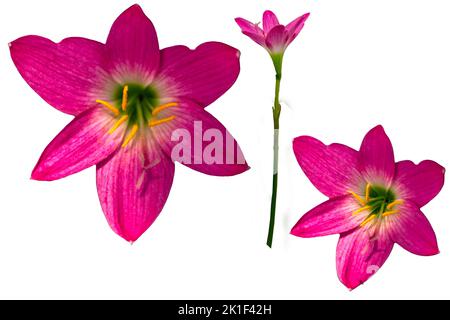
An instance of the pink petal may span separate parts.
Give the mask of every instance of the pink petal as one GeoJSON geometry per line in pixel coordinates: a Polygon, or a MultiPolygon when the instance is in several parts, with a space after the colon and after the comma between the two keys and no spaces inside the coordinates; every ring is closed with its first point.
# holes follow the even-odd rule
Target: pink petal
{"type": "Polygon", "coordinates": [[[241,29],[242,32],[252,33],[259,34],[263,34],[263,30],[256,24],[245,19],[241,18],[236,18],[235,20],[238,25],[241,29]]]}
{"type": "Polygon", "coordinates": [[[273,27],[267,35],[266,38],[266,44],[269,50],[274,53],[279,53],[285,50],[288,44],[288,34],[285,27],[286,26],[280,25],[273,27]]]}
{"type": "Polygon", "coordinates": [[[202,108],[192,103],[185,101],[181,101],[178,106],[167,109],[158,114],[158,118],[166,118],[171,116],[175,116],[174,120],[152,127],[152,132],[166,153],[173,161],[177,161],[195,170],[209,175],[222,176],[230,176],[239,174],[249,169],[238,143],[220,122],[202,108]]]}
{"type": "Polygon", "coordinates": [[[194,50],[191,50],[183,46],[177,46],[166,48],[161,51],[161,66],[155,84],[161,87],[160,91],[162,96],[177,99],[187,98],[204,107],[210,104],[222,95],[233,85],[237,78],[240,70],[239,61],[240,54],[238,50],[225,44],[217,42],[209,42],[201,45],[194,50]]]}
{"type": "Polygon", "coordinates": [[[37,36],[26,36],[13,41],[10,45],[11,57],[19,72],[32,89],[48,103],[60,111],[73,115],[77,115],[95,105],[95,100],[99,98],[97,92],[105,83],[104,73],[101,67],[105,45],[91,40],[80,38],[68,38],[59,43],[55,43],[45,38],[37,36]]]}
{"type": "Polygon", "coordinates": [[[266,34],[269,33],[271,29],[280,24],[276,16],[272,11],[268,10],[264,12],[263,17],[263,27],[264,31],[266,34]]]}
{"type": "Polygon", "coordinates": [[[438,255],[439,251],[436,236],[431,225],[425,216],[417,206],[412,201],[404,201],[406,202],[399,207],[399,213],[387,216],[386,221],[390,235],[392,240],[400,245],[406,250],[414,254],[424,256],[438,255]]]}
{"type": "Polygon", "coordinates": [[[136,81],[145,81],[150,82],[157,70],[159,65],[159,47],[157,35],[154,27],[152,23],[144,13],[139,5],[135,4],[121,14],[112,25],[106,44],[107,51],[109,56],[109,69],[114,75],[117,81],[122,83],[136,81]]]}
{"type": "Polygon", "coordinates": [[[291,22],[286,26],[286,28],[288,35],[289,40],[287,41],[290,43],[295,39],[303,28],[305,23],[308,18],[310,14],[308,12],[300,17],[299,17],[291,22]]]}
{"type": "Polygon", "coordinates": [[[414,202],[419,208],[424,206],[434,198],[441,190],[444,184],[445,169],[434,161],[426,160],[417,165],[410,161],[401,161],[396,164],[396,175],[394,181],[394,190],[399,193],[398,196],[403,199],[408,199],[414,202]]]}
{"type": "Polygon", "coordinates": [[[380,184],[387,187],[390,186],[395,174],[395,164],[393,148],[391,143],[382,126],[377,126],[368,132],[363,141],[360,149],[361,163],[365,178],[372,184],[380,184]]]}
{"type": "Polygon", "coordinates": [[[49,181],[59,179],[78,172],[86,168],[93,166],[107,157],[117,149],[123,138],[123,127],[118,129],[112,134],[108,134],[108,130],[113,126],[115,121],[113,117],[103,110],[98,108],[93,108],[79,115],[61,131],[47,147],[43,153],[32,173],[32,179],[49,181]]]}
{"type": "Polygon", "coordinates": [[[360,181],[362,181],[358,168],[358,152],[344,145],[338,144],[325,145],[317,139],[306,136],[302,136],[295,139],[293,143],[293,149],[298,162],[308,178],[318,190],[330,198],[349,193],[350,190],[355,191],[360,189],[360,181]]]}
{"type": "Polygon", "coordinates": [[[291,234],[297,236],[306,238],[344,233],[359,226],[366,216],[362,214],[355,216],[351,214],[361,207],[356,203],[351,195],[344,196],[333,198],[321,204],[304,215],[291,230],[291,234]]]}
{"type": "Polygon", "coordinates": [[[341,235],[337,247],[336,264],[338,276],[341,282],[350,289],[354,289],[366,281],[379,270],[387,259],[391,252],[393,247],[393,243],[386,234],[385,230],[381,230],[375,235],[371,235],[367,228],[358,228],[353,231],[341,235]]]}
{"type": "Polygon", "coordinates": [[[141,139],[125,148],[121,148],[113,156],[99,164],[97,168],[97,186],[99,198],[106,218],[113,231],[123,238],[128,241],[135,241],[151,226],[163,208],[170,191],[174,174],[174,163],[164,155],[156,144],[150,140],[141,139]]]}

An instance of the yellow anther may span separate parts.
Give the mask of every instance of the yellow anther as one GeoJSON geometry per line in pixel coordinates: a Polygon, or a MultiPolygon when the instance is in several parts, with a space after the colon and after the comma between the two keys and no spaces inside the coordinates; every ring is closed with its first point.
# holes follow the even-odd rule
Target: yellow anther
{"type": "Polygon", "coordinates": [[[382,214],[383,218],[384,217],[398,213],[398,210],[393,210],[391,211],[387,211],[382,214]]]}
{"type": "Polygon", "coordinates": [[[400,205],[404,203],[404,200],[400,199],[393,201],[392,203],[388,204],[386,208],[388,209],[386,210],[390,210],[394,208],[395,206],[400,205]]]}
{"type": "Polygon", "coordinates": [[[369,206],[365,206],[363,207],[362,207],[353,212],[352,216],[353,215],[357,215],[362,212],[368,210],[372,208],[369,206]]]}
{"type": "Polygon", "coordinates": [[[158,120],[153,120],[149,122],[149,126],[152,127],[168,122],[174,119],[176,117],[172,115],[172,116],[158,120]]]}
{"type": "Polygon", "coordinates": [[[119,115],[119,110],[108,102],[103,100],[96,100],[96,102],[101,104],[107,108],[115,114],[116,116],[119,115]]]}
{"type": "Polygon", "coordinates": [[[153,108],[152,115],[154,116],[156,115],[163,110],[168,108],[178,106],[178,103],[174,102],[170,102],[172,103],[167,103],[159,106],[154,109],[153,108]]]}
{"type": "Polygon", "coordinates": [[[367,217],[360,225],[362,227],[363,227],[373,220],[374,219],[376,218],[376,215],[371,215],[367,217]]]}
{"type": "Polygon", "coordinates": [[[366,185],[365,194],[365,199],[366,203],[369,201],[370,197],[370,190],[371,186],[369,183],[366,185]]]}
{"type": "Polygon", "coordinates": [[[350,194],[359,202],[361,206],[365,206],[366,204],[366,203],[359,195],[352,191],[349,191],[350,194]]]}
{"type": "Polygon", "coordinates": [[[108,132],[110,134],[114,133],[120,126],[122,124],[128,119],[128,115],[125,115],[123,116],[117,121],[116,122],[113,126],[108,132]]]}
{"type": "Polygon", "coordinates": [[[136,124],[134,125],[133,125],[130,131],[130,132],[125,140],[122,145],[122,147],[126,147],[129,143],[136,135],[138,131],[139,128],[137,124],[136,124]]]}
{"type": "Polygon", "coordinates": [[[128,100],[128,85],[125,85],[123,88],[122,100],[122,104],[121,106],[123,111],[126,111],[128,100]]]}

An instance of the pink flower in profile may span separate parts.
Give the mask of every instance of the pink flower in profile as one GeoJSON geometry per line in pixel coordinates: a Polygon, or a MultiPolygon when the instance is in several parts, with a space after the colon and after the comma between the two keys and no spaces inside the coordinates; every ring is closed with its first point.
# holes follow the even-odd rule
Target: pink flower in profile
{"type": "Polygon", "coordinates": [[[304,136],[295,139],[293,145],[294,152],[301,167],[313,185],[330,199],[305,214],[292,229],[291,234],[305,238],[337,234],[341,234],[337,247],[337,271],[340,281],[350,289],[354,289],[371,277],[386,261],[395,243],[412,253],[424,256],[439,254],[436,236],[429,222],[420,209],[434,198],[440,191],[443,186],[445,169],[435,162],[427,160],[417,165],[410,161],[395,162],[392,144],[381,126],[377,126],[366,135],[358,152],[344,145],[338,144],[325,145],[312,137],[304,136]]]}
{"type": "Polygon", "coordinates": [[[266,10],[263,15],[263,28],[260,27],[258,23],[254,23],[242,18],[236,18],[235,20],[244,34],[263,47],[271,54],[282,54],[289,45],[297,36],[303,28],[305,22],[309,16],[309,12],[297,18],[285,26],[279,23],[277,16],[272,11],[266,10]]]}
{"type": "MultiPolygon", "coordinates": [[[[37,35],[19,38],[10,44],[11,56],[18,70],[27,83],[46,101],[58,110],[74,116],[74,120],[57,135],[44,151],[32,174],[32,178],[38,180],[57,180],[97,164],[97,188],[102,208],[111,227],[117,234],[129,241],[135,241],[148,229],[158,216],[168,198],[174,175],[174,164],[171,150],[180,142],[172,140],[172,134],[178,130],[189,133],[198,150],[209,146],[198,145],[199,134],[196,130],[196,124],[200,123],[204,131],[211,129],[225,137],[231,137],[223,125],[204,109],[229,89],[235,81],[239,73],[239,51],[223,43],[213,42],[205,43],[193,50],[183,46],[174,46],[160,50],[154,26],[138,5],[133,5],[119,16],[112,26],[106,44],[83,38],[67,38],[58,44],[37,35]]],[[[245,161],[210,161],[206,163],[192,153],[183,155],[184,164],[193,169],[210,175],[227,176],[238,174],[249,169],[245,161]]],[[[230,152],[239,156],[239,146],[233,141],[221,150],[215,148],[215,157],[228,157],[230,152]]],[[[191,140],[182,142],[190,144],[191,140]]]]}

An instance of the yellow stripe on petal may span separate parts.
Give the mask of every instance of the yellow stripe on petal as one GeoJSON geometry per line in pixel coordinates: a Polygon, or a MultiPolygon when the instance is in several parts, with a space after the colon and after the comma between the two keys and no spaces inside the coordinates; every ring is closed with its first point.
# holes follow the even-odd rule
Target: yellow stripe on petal
{"type": "Polygon", "coordinates": [[[176,117],[172,115],[172,116],[158,120],[153,120],[149,122],[149,126],[152,127],[168,122],[174,119],[176,117]]]}
{"type": "Polygon", "coordinates": [[[126,111],[128,100],[128,85],[125,85],[123,88],[122,100],[122,104],[121,106],[123,111],[126,111]]]}
{"type": "Polygon", "coordinates": [[[362,227],[363,227],[373,220],[375,219],[376,215],[371,215],[367,217],[360,225],[362,227]]]}
{"type": "Polygon", "coordinates": [[[388,209],[386,210],[390,210],[394,208],[395,206],[400,205],[404,203],[404,200],[400,199],[393,201],[392,203],[388,204],[386,208],[388,209]]]}
{"type": "Polygon", "coordinates": [[[121,124],[122,124],[128,119],[128,115],[125,115],[123,116],[117,121],[116,122],[113,126],[108,132],[110,134],[114,133],[121,124]]]}
{"type": "Polygon", "coordinates": [[[108,102],[103,100],[96,100],[97,103],[101,104],[111,111],[117,116],[119,115],[119,110],[108,102]]]}
{"type": "Polygon", "coordinates": [[[136,135],[138,131],[139,127],[136,123],[135,125],[133,125],[130,131],[130,132],[125,140],[122,145],[123,148],[127,146],[130,142],[136,135]]]}
{"type": "Polygon", "coordinates": [[[365,202],[359,195],[352,191],[349,191],[350,194],[363,206],[367,205],[366,204],[365,202]]]}
{"type": "Polygon", "coordinates": [[[178,106],[178,103],[174,102],[170,102],[172,103],[167,103],[159,106],[154,109],[153,108],[152,115],[154,116],[156,115],[163,110],[167,109],[168,108],[178,106]]]}

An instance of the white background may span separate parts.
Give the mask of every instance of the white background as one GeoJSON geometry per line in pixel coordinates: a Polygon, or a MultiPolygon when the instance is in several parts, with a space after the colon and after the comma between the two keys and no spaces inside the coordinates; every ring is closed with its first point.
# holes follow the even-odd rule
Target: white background
{"type": "Polygon", "coordinates": [[[239,142],[252,169],[240,176],[225,178],[206,176],[177,164],[174,184],[167,204],[154,225],[132,246],[111,231],[104,218],[96,195],[94,167],[60,181],[48,183],[29,180],[30,174],[44,147],[72,119],[49,106],[34,93],[19,75],[9,57],[8,42],[26,34],[38,34],[56,41],[69,36],[82,36],[104,42],[114,19],[133,2],[127,1],[16,1],[0,1],[0,98],[1,103],[0,126],[1,147],[0,168],[0,298],[177,298],[293,299],[450,298],[450,219],[448,186],[424,210],[437,233],[441,254],[434,257],[415,256],[396,246],[385,266],[363,286],[351,292],[338,282],[335,270],[335,249],[338,236],[302,240],[289,235],[289,231],[302,214],[325,199],[308,181],[295,161],[291,148],[291,140],[298,135],[312,135],[327,143],[341,142],[357,148],[366,132],[377,124],[383,124],[394,145],[397,159],[423,160],[432,159],[448,167],[450,158],[449,128],[450,86],[450,2],[443,1],[356,1],[285,1],[238,0],[218,1],[142,1],[141,5],[157,29],[161,47],[182,44],[192,47],[209,40],[222,41],[241,49],[241,73],[235,87],[207,109],[227,126],[239,142]],[[265,245],[268,222],[272,165],[271,106],[273,95],[273,69],[267,53],[240,33],[233,19],[238,15],[258,22],[265,8],[274,10],[284,24],[309,10],[311,16],[301,34],[287,50],[281,96],[285,106],[282,115],[279,204],[274,247],[271,251],[265,245]]]}

